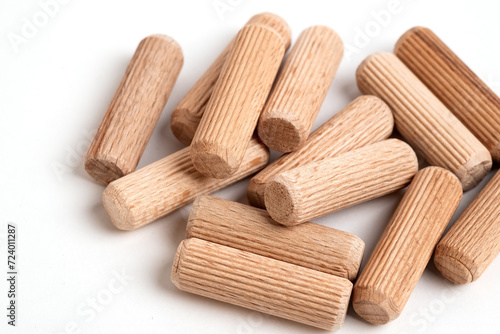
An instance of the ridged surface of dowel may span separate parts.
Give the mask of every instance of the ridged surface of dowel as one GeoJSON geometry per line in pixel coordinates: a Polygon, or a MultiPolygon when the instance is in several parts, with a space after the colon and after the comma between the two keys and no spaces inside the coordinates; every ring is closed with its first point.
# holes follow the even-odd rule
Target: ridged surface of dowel
{"type": "MultiPolygon", "coordinates": [[[[220,74],[221,70],[234,43],[234,38],[226,47],[183,98],[172,112],[171,121],[171,128],[175,136],[185,145],[190,145],[203,114],[207,103],[212,93],[215,84],[220,74]]],[[[285,42],[285,50],[290,46],[291,38],[290,26],[279,16],[271,13],[260,13],[251,18],[245,25],[260,25],[268,27],[276,31],[282,38],[285,42]]]]}
{"type": "Polygon", "coordinates": [[[314,122],[340,63],[343,53],[343,44],[341,38],[331,28],[324,26],[314,26],[304,30],[298,38],[279,74],[259,120],[258,129],[259,138],[271,149],[281,152],[289,152],[294,151],[304,144],[308,137],[314,122]]]}
{"type": "Polygon", "coordinates": [[[398,317],[401,313],[432,255],[433,250],[455,211],[462,197],[461,184],[454,174],[440,167],[427,167],[417,173],[389,223],[355,285],[353,296],[353,307],[357,314],[367,321],[376,324],[384,324],[398,317]]]}
{"type": "Polygon", "coordinates": [[[182,241],[177,251],[172,268],[172,282],[181,290],[218,300],[327,330],[338,329],[343,325],[352,289],[352,284],[349,280],[306,268],[221,245],[194,238],[182,241]]]}
{"type": "Polygon", "coordinates": [[[305,144],[295,152],[284,155],[261,171],[250,180],[247,190],[247,197],[251,205],[265,209],[264,193],[267,183],[278,173],[295,168],[310,162],[316,161],[358,148],[387,138],[392,132],[394,123],[392,113],[388,106],[380,98],[373,96],[360,96],[353,101],[310,135],[305,144]]]}
{"type": "Polygon", "coordinates": [[[356,278],[364,251],[364,242],[358,237],[349,233],[313,223],[306,223],[293,227],[286,227],[276,223],[265,210],[211,196],[201,196],[194,203],[188,221],[186,233],[186,238],[197,238],[249,252],[352,280],[356,278]]]}
{"type": "Polygon", "coordinates": [[[241,165],[237,172],[229,178],[221,180],[203,176],[193,167],[190,156],[189,147],[181,150],[122,178],[111,183],[105,190],[103,194],[103,204],[114,225],[120,230],[133,230],[152,222],[193,201],[197,196],[213,192],[238,181],[256,172],[264,167],[269,159],[269,151],[266,146],[254,138],[249,145],[241,165]]]}
{"type": "Polygon", "coordinates": [[[255,129],[258,119],[275,77],[284,54],[284,42],[278,33],[264,26],[250,25],[244,27],[238,34],[222,70],[190,147],[193,164],[198,171],[204,175],[217,178],[227,178],[237,171],[248,143],[255,129]]]}
{"type": "Polygon", "coordinates": [[[272,218],[283,225],[296,225],[332,212],[379,197],[403,188],[407,185],[418,170],[418,162],[415,153],[409,145],[397,139],[389,139],[338,155],[332,158],[328,158],[277,174],[266,186],[265,195],[265,202],[266,208],[272,218]]]}
{"type": "Polygon", "coordinates": [[[84,163],[86,172],[100,183],[104,185],[134,171],[165,105],[183,64],[183,57],[181,47],[171,38],[164,35],[151,35],[140,42],[112,101],[86,154],[84,163]]]}
{"type": "Polygon", "coordinates": [[[464,212],[437,246],[434,255],[434,261],[439,271],[449,280],[458,284],[464,284],[477,280],[483,273],[500,252],[500,172],[497,172],[493,178],[464,212]]]}
{"type": "Polygon", "coordinates": [[[357,69],[356,76],[359,89],[366,94],[373,94],[382,98],[393,110],[396,127],[401,134],[430,164],[445,168],[453,172],[461,181],[464,190],[470,189],[483,179],[492,166],[491,155],[486,148],[444,105],[393,53],[377,53],[368,57],[357,69]]]}
{"type": "Polygon", "coordinates": [[[406,32],[399,40],[395,48],[395,53],[408,67],[448,108],[487,148],[496,162],[500,162],[500,98],[451,50],[430,29],[422,27],[416,27],[406,32]]]}

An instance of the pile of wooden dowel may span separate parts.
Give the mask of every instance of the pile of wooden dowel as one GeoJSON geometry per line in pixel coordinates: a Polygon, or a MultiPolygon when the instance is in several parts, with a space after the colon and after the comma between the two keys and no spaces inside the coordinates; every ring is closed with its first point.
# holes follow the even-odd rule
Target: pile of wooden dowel
{"type": "Polygon", "coordinates": [[[172,280],[179,289],[325,329],[341,328],[352,296],[353,309],[369,323],[384,324],[399,316],[432,255],[437,268],[448,280],[460,284],[476,281],[500,251],[500,171],[496,174],[443,238],[444,232],[462,198],[462,193],[476,186],[490,170],[493,162],[500,162],[500,100],[430,29],[419,27],[407,31],[397,42],[393,53],[377,53],[365,58],[356,71],[357,84],[362,94],[310,135],[310,131],[343,56],[342,39],[328,26],[312,26],[301,33],[284,61],[284,56],[291,43],[291,30],[285,21],[273,13],[253,15],[172,112],[171,125],[174,135],[188,147],[136,171],[139,161],[181,69],[184,60],[180,46],[170,36],[152,35],[141,41],[85,157],[85,169],[98,182],[107,186],[103,194],[103,204],[113,223],[120,230],[134,230],[154,221],[195,200],[187,223],[186,239],[178,247],[171,273],[172,280]],[[409,186],[361,274],[357,276],[364,253],[364,242],[355,235],[307,221],[402,189],[409,186]],[[256,173],[247,186],[249,206],[206,195],[256,173]],[[269,148],[286,154],[269,165],[269,148]],[[431,166],[418,170],[417,150],[431,166]],[[395,126],[404,140],[388,139],[395,126]]]}

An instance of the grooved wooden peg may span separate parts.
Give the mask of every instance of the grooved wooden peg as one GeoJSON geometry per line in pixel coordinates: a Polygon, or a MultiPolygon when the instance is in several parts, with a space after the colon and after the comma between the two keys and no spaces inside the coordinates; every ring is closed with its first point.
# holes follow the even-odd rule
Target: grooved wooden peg
{"type": "Polygon", "coordinates": [[[374,324],[385,324],[397,318],[401,313],[432,255],[433,250],[455,211],[462,197],[461,185],[457,177],[449,171],[439,167],[427,167],[417,173],[379,241],[366,266],[361,273],[355,285],[353,295],[353,307],[357,314],[367,321],[374,324]]]}
{"type": "Polygon", "coordinates": [[[418,162],[415,153],[409,145],[397,139],[389,139],[316,162],[312,162],[297,168],[277,174],[266,186],[265,195],[265,202],[266,208],[272,218],[283,225],[296,225],[332,212],[391,193],[406,186],[418,170],[418,162]]]}
{"type": "Polygon", "coordinates": [[[120,230],[133,230],[152,222],[193,201],[197,196],[213,192],[238,181],[250,175],[263,168],[269,160],[269,151],[266,146],[259,141],[254,139],[250,143],[240,168],[229,178],[222,180],[207,177],[202,175],[193,167],[190,156],[189,147],[181,150],[109,184],[102,196],[104,206],[114,225],[120,230]]]}
{"type": "Polygon", "coordinates": [[[357,69],[356,76],[359,89],[366,94],[373,94],[382,98],[393,110],[396,127],[402,135],[416,150],[420,151],[423,156],[430,164],[446,168],[454,173],[460,180],[464,190],[469,190],[478,184],[491,168],[492,162],[490,153],[481,143],[407,67],[392,53],[376,53],[365,59],[357,69]]]}
{"type": "Polygon", "coordinates": [[[477,280],[500,252],[500,171],[498,171],[491,180],[451,228],[435,249],[434,262],[438,270],[449,280],[458,284],[464,284],[477,280]]]}
{"type": "Polygon", "coordinates": [[[364,242],[358,237],[349,233],[313,223],[306,223],[293,227],[286,227],[278,224],[272,220],[268,213],[264,210],[211,196],[201,196],[194,203],[188,221],[186,233],[186,238],[197,238],[256,254],[352,280],[356,278],[364,251],[364,242]]]}
{"type": "Polygon", "coordinates": [[[428,28],[416,27],[407,31],[398,41],[395,47],[395,53],[408,67],[448,108],[487,148],[496,162],[500,162],[500,98],[451,50],[428,28]]]}
{"type": "Polygon", "coordinates": [[[327,330],[337,329],[343,325],[352,289],[352,284],[349,280],[332,275],[225,246],[194,238],[183,241],[178,248],[172,268],[171,278],[176,287],[181,290],[218,300],[327,330]]]}
{"type": "MultiPolygon", "coordinates": [[[[211,95],[222,68],[234,43],[233,39],[182,99],[173,111],[171,117],[171,128],[173,133],[179,141],[186,145],[190,145],[203,114],[207,103],[211,95]]],[[[251,18],[245,25],[260,25],[268,27],[278,32],[284,41],[286,50],[290,46],[291,38],[291,32],[289,27],[285,21],[277,15],[270,13],[260,13],[251,18]]]]}
{"type": "Polygon", "coordinates": [[[262,141],[270,148],[280,152],[288,152],[295,151],[304,144],[308,137],[311,129],[340,63],[343,53],[343,44],[341,38],[331,28],[324,26],[312,26],[303,31],[298,38],[280,72],[262,113],[258,125],[258,134],[262,141]]]}
{"type": "Polygon", "coordinates": [[[183,57],[181,47],[171,38],[164,35],[152,35],[141,41],[130,63],[114,97],[101,123],[84,159],[85,171],[99,183],[106,184],[134,171],[165,105],[183,64],[183,57]]]}
{"type": "Polygon", "coordinates": [[[227,178],[237,171],[248,143],[255,129],[258,119],[275,77],[284,54],[284,42],[280,35],[270,28],[258,25],[249,25],[241,29],[227,58],[190,147],[193,164],[198,171],[204,175],[217,178],[227,178]]]}
{"type": "Polygon", "coordinates": [[[310,135],[305,144],[295,152],[284,155],[269,165],[250,180],[247,189],[247,197],[250,204],[261,208],[265,208],[264,198],[265,188],[268,182],[278,173],[295,168],[308,163],[329,157],[385,139],[393,132],[393,118],[391,110],[382,100],[374,96],[360,96],[353,101],[310,135]]]}

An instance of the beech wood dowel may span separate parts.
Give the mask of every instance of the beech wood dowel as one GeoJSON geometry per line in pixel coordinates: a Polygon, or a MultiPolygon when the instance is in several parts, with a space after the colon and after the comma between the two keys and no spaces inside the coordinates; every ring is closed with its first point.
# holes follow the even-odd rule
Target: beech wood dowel
{"type": "Polygon", "coordinates": [[[491,156],[488,150],[402,62],[392,53],[376,53],[365,59],[357,69],[356,76],[359,89],[366,94],[373,94],[382,98],[393,110],[396,127],[404,138],[432,165],[443,167],[455,173],[461,181],[464,190],[469,190],[479,183],[491,168],[492,164],[491,156]]]}
{"type": "Polygon", "coordinates": [[[194,203],[188,221],[186,232],[186,238],[197,238],[245,251],[345,278],[351,280],[355,280],[363,256],[364,248],[364,242],[358,237],[352,234],[332,228],[312,223],[306,223],[292,227],[286,227],[276,223],[265,210],[211,196],[201,196],[194,203]]]}
{"type": "Polygon", "coordinates": [[[278,173],[295,168],[308,163],[329,157],[385,139],[392,133],[394,123],[392,113],[388,106],[378,97],[365,95],[357,98],[311,134],[304,145],[296,151],[282,156],[257,174],[250,181],[247,188],[247,197],[251,205],[265,209],[264,193],[267,183],[278,173]]]}
{"type": "MultiPolygon", "coordinates": [[[[176,138],[185,145],[190,145],[203,114],[207,103],[211,95],[222,68],[234,43],[233,39],[198,80],[179,103],[173,111],[171,117],[171,129],[176,138]]],[[[272,13],[260,13],[251,18],[245,25],[259,25],[266,26],[278,32],[285,42],[285,49],[289,48],[291,40],[291,33],[290,28],[286,22],[280,17],[272,13]]]]}
{"type": "Polygon", "coordinates": [[[435,249],[434,262],[438,270],[449,280],[458,284],[464,284],[477,280],[483,273],[500,252],[500,172],[499,170],[451,228],[435,249]]]}
{"type": "Polygon", "coordinates": [[[433,250],[455,211],[462,197],[462,190],[460,182],[454,174],[440,167],[427,167],[417,173],[404,196],[355,285],[353,295],[353,307],[357,314],[367,321],[374,324],[385,324],[397,318],[401,313],[431,257],[433,250]]]}
{"type": "Polygon", "coordinates": [[[218,178],[227,178],[237,171],[249,141],[255,129],[260,114],[270,90],[284,54],[284,41],[278,33],[270,28],[259,25],[246,25],[238,34],[218,79],[190,147],[193,164],[200,173],[207,176],[218,178]]]}
{"type": "Polygon", "coordinates": [[[448,108],[485,146],[490,152],[494,161],[500,162],[500,98],[437,36],[430,29],[423,27],[416,27],[406,32],[399,40],[395,47],[395,53],[408,67],[448,108]]]}
{"type": "Polygon", "coordinates": [[[265,202],[266,208],[272,218],[283,225],[293,226],[329,213],[382,196],[403,188],[409,183],[418,170],[418,162],[415,153],[409,145],[397,139],[389,139],[329,158],[307,164],[278,174],[267,184],[265,192],[265,202]]]}
{"type": "Polygon", "coordinates": [[[84,164],[86,172],[99,183],[106,184],[134,171],[165,105],[183,64],[183,57],[181,47],[170,37],[163,35],[151,35],[141,41],[112,100],[96,133],[84,159],[84,164]]]}
{"type": "Polygon", "coordinates": [[[332,275],[225,246],[194,238],[183,241],[178,248],[173,264],[171,278],[176,287],[181,290],[265,313],[327,330],[338,329],[343,325],[352,289],[352,284],[349,280],[332,275]]]}
{"type": "Polygon", "coordinates": [[[269,149],[262,143],[255,139],[250,142],[242,163],[238,171],[229,178],[221,180],[203,176],[193,167],[190,156],[189,147],[181,150],[109,184],[102,196],[104,206],[114,225],[120,230],[133,230],[152,222],[193,201],[197,196],[210,193],[225,187],[242,179],[263,168],[269,160],[269,149]]]}
{"type": "Polygon", "coordinates": [[[259,120],[258,127],[258,134],[262,141],[269,147],[274,150],[285,153],[295,151],[305,143],[340,63],[343,53],[343,43],[337,33],[327,26],[313,26],[306,29],[301,33],[292,49],[279,74],[259,120]]]}

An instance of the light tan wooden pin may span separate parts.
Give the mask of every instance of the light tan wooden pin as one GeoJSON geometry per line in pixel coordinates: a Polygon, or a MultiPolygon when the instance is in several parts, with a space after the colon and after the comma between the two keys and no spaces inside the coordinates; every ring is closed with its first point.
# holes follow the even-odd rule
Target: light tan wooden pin
{"type": "Polygon", "coordinates": [[[343,53],[343,44],[341,38],[331,28],[324,26],[313,26],[304,30],[299,36],[279,74],[259,120],[258,129],[259,138],[271,149],[281,152],[288,152],[295,151],[304,144],[308,137],[314,122],[340,63],[343,53]]]}
{"type": "Polygon", "coordinates": [[[171,38],[164,35],[151,35],[140,42],[112,101],[97,131],[84,159],[85,171],[98,182],[104,185],[134,171],[165,105],[183,64],[183,57],[181,47],[171,38]]]}
{"type": "Polygon", "coordinates": [[[373,94],[382,98],[393,110],[396,127],[401,134],[430,164],[446,168],[456,174],[461,181],[464,190],[470,189],[477,185],[484,177],[491,168],[492,164],[491,156],[488,150],[402,62],[392,53],[376,53],[365,59],[357,69],[356,76],[359,89],[366,94],[373,94]]]}
{"type": "Polygon", "coordinates": [[[176,287],[181,290],[218,300],[327,330],[338,329],[343,325],[352,289],[352,284],[349,280],[332,275],[225,246],[194,238],[183,241],[178,248],[173,264],[171,278],[176,287]]]}
{"type": "Polygon", "coordinates": [[[438,270],[449,280],[458,284],[463,284],[475,281],[479,278],[500,252],[500,171],[498,171],[477,197],[455,223],[436,248],[434,255],[434,262],[438,270]]]}
{"type": "Polygon", "coordinates": [[[345,278],[351,280],[355,280],[363,256],[364,248],[364,242],[358,237],[352,234],[332,228],[312,223],[305,223],[298,226],[286,227],[276,223],[265,210],[211,196],[201,196],[194,203],[188,221],[186,232],[186,238],[197,238],[245,251],[345,278]]]}
{"type": "Polygon", "coordinates": [[[249,141],[255,129],[260,114],[270,90],[284,54],[284,41],[278,33],[270,28],[259,25],[246,25],[238,34],[218,79],[190,147],[193,164],[198,171],[204,175],[217,178],[227,178],[237,171],[249,141]]]}
{"type": "Polygon", "coordinates": [[[397,139],[389,139],[329,158],[307,164],[278,174],[267,184],[265,192],[265,207],[273,219],[284,225],[296,225],[332,212],[391,193],[406,186],[418,170],[418,162],[415,153],[409,145],[397,139]]]}
{"type": "MultiPolygon", "coordinates": [[[[190,145],[199,124],[222,68],[234,43],[234,38],[226,47],[188,92],[172,112],[171,119],[171,128],[174,135],[185,145],[190,145]]],[[[266,26],[278,32],[284,40],[286,50],[290,46],[291,38],[291,32],[289,27],[285,21],[277,15],[270,13],[260,13],[251,18],[245,25],[259,25],[266,26]]]]}
{"type": "Polygon", "coordinates": [[[490,152],[494,161],[500,162],[500,98],[451,50],[430,29],[423,27],[416,27],[406,32],[398,41],[395,47],[395,53],[408,67],[448,108],[485,146],[490,152]]]}
{"type": "Polygon", "coordinates": [[[389,137],[393,129],[393,118],[391,110],[382,100],[374,96],[360,96],[353,101],[329,120],[312,133],[304,145],[297,151],[284,155],[261,171],[250,180],[247,189],[247,197],[251,205],[265,209],[264,194],[267,183],[278,173],[298,167],[307,163],[320,160],[329,157],[376,142],[380,141],[389,137]]]}
{"type": "Polygon", "coordinates": [[[455,211],[462,197],[462,191],[460,182],[454,174],[440,167],[427,167],[417,173],[388,225],[380,239],[367,264],[361,273],[355,285],[353,295],[353,307],[357,314],[367,321],[374,324],[385,324],[397,318],[401,313],[432,255],[433,250],[455,211]]]}
{"type": "Polygon", "coordinates": [[[225,187],[242,179],[256,172],[264,167],[269,159],[269,151],[266,146],[254,138],[250,143],[241,165],[237,172],[227,179],[220,180],[204,176],[193,167],[190,156],[189,147],[181,150],[109,184],[102,196],[104,206],[114,225],[120,230],[133,230],[152,222],[193,201],[197,196],[210,193],[225,187]]]}

